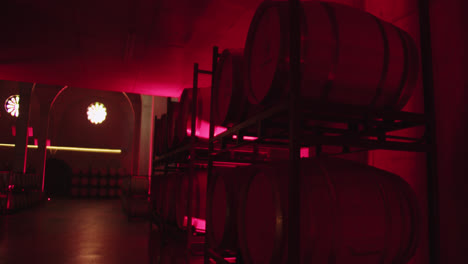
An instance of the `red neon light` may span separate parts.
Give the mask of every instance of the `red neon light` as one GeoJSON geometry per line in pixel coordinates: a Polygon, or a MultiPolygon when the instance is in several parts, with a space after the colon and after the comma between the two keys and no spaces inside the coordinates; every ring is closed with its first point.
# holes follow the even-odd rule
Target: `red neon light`
{"type": "MultiPolygon", "coordinates": [[[[202,233],[204,233],[206,229],[206,220],[193,217],[192,218],[192,226],[194,226],[196,231],[202,233]]],[[[183,226],[186,227],[187,225],[187,221],[188,217],[186,216],[185,215],[183,226]]]]}
{"type": "MultiPolygon", "coordinates": [[[[249,141],[253,141],[258,139],[257,137],[247,136],[243,136],[243,140],[249,141]]],[[[233,139],[237,139],[237,135],[233,135],[233,139]]]]}
{"type": "Polygon", "coordinates": [[[310,157],[310,155],[309,148],[303,147],[305,148],[301,148],[300,151],[300,157],[302,158],[306,158],[310,157]]]}
{"type": "MultiPolygon", "coordinates": [[[[210,125],[208,121],[202,120],[197,119],[196,125],[197,123],[197,125],[195,133],[196,136],[201,138],[208,139],[209,137],[209,129],[210,125]]],[[[227,128],[219,126],[215,126],[214,136],[216,136],[226,131],[228,129],[227,128]]],[[[257,137],[247,136],[243,136],[243,140],[251,141],[259,139],[257,137]]],[[[187,128],[186,132],[189,137],[191,134],[191,128],[187,128]]],[[[233,135],[233,139],[237,139],[237,135],[233,135]]]]}
{"type": "MultiPolygon", "coordinates": [[[[202,120],[198,120],[198,118],[196,123],[197,125],[195,133],[196,136],[201,138],[208,139],[209,137],[209,122],[202,120]]],[[[215,136],[224,132],[227,130],[225,127],[215,126],[214,136],[215,134],[215,136]]],[[[188,136],[192,135],[191,134],[191,129],[189,128],[188,127],[186,131],[188,136]]]]}

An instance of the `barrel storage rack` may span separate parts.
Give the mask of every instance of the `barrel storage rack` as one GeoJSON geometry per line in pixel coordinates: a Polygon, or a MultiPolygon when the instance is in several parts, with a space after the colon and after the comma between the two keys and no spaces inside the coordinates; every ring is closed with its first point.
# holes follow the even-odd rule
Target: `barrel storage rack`
{"type": "MultiPolygon", "coordinates": [[[[153,173],[151,179],[150,231],[159,230],[163,235],[175,236],[184,239],[187,250],[193,255],[198,256],[204,255],[205,235],[205,230],[200,230],[194,226],[192,211],[193,203],[192,199],[187,199],[187,216],[186,223],[192,223],[192,228],[181,228],[172,222],[168,222],[158,211],[155,204],[159,198],[158,195],[160,181],[165,178],[172,177],[176,177],[178,173],[188,174],[188,190],[187,197],[192,197],[192,193],[197,170],[207,170],[210,153],[208,147],[208,140],[197,136],[196,131],[196,121],[197,115],[199,90],[198,85],[198,75],[203,74],[212,75],[212,82],[220,54],[218,52],[218,48],[214,46],[212,56],[212,71],[201,70],[196,62],[194,65],[191,111],[191,125],[190,136],[183,142],[163,150],[159,154],[153,161],[153,173]]],[[[229,152],[224,152],[224,155],[218,155],[213,159],[211,159],[212,166],[219,167],[226,167],[249,165],[256,160],[266,160],[266,155],[261,153],[253,153],[245,148],[239,147],[229,152]]],[[[162,140],[168,142],[168,133],[164,130],[162,140]]],[[[167,104],[168,113],[170,111],[173,103],[169,98],[167,104]]],[[[155,120],[155,127],[159,123],[168,121],[163,118],[155,120]]],[[[170,129],[169,126],[165,126],[166,131],[170,129]]],[[[156,127],[154,132],[159,133],[156,127]]]]}
{"type": "MultiPolygon", "coordinates": [[[[332,146],[341,147],[341,152],[334,155],[346,154],[356,151],[383,150],[392,150],[418,152],[426,152],[429,148],[424,137],[414,138],[387,135],[387,133],[409,128],[424,126],[426,122],[425,115],[406,112],[375,112],[371,113],[349,112],[345,114],[323,107],[310,106],[302,107],[305,103],[298,98],[294,96],[290,102],[275,106],[245,121],[214,137],[214,131],[210,129],[209,151],[210,151],[208,166],[208,185],[212,184],[213,159],[218,155],[235,150],[237,148],[245,148],[250,145],[251,151],[255,152],[263,144],[267,146],[282,146],[289,150],[290,156],[289,160],[292,172],[290,182],[300,174],[298,163],[300,159],[300,148],[315,149],[315,156],[323,155],[321,147],[332,146]],[[326,124],[346,124],[348,128],[337,128],[333,126],[306,126],[304,120],[326,121],[326,124]],[[290,127],[280,130],[273,120],[288,118],[290,127]],[[258,139],[254,141],[242,140],[243,136],[253,136],[258,139]],[[237,135],[237,139],[233,141],[233,135],[237,135]]],[[[290,244],[288,256],[290,256],[288,263],[299,263],[299,260],[291,260],[299,254],[295,250],[299,247],[299,214],[296,202],[289,205],[289,221],[295,225],[289,227],[290,244]]],[[[206,257],[206,264],[213,260],[217,263],[230,263],[237,253],[224,254],[209,247],[207,242],[206,257]]],[[[299,182],[293,181],[289,193],[299,193],[299,182]]],[[[290,201],[297,201],[300,197],[289,197],[290,201]]],[[[213,127],[212,120],[209,127],[213,127]]]]}
{"type": "MultiPolygon", "coordinates": [[[[212,71],[198,69],[200,68],[196,62],[194,65],[191,113],[193,114],[189,117],[191,121],[191,126],[190,136],[185,140],[174,146],[169,146],[165,148],[159,145],[159,150],[153,161],[153,171],[150,182],[150,233],[157,229],[163,238],[169,236],[175,237],[179,240],[182,239],[188,252],[193,255],[203,255],[204,251],[205,235],[204,230],[197,230],[194,228],[187,228],[188,223],[193,223],[192,218],[192,200],[187,198],[187,216],[185,229],[182,229],[172,222],[164,218],[162,214],[158,210],[155,203],[160,203],[161,197],[159,193],[160,185],[163,179],[170,177],[176,177],[177,173],[183,173],[188,174],[188,192],[187,197],[192,197],[193,181],[197,169],[206,169],[208,162],[208,141],[197,137],[196,132],[196,121],[198,90],[198,78],[199,74],[205,74],[212,75],[212,71]]],[[[155,125],[160,124],[159,129],[155,127],[155,132],[162,135],[162,138],[156,139],[164,142],[168,142],[168,133],[171,129],[167,124],[167,118],[155,119],[155,125]]],[[[172,109],[173,103],[168,97],[167,106],[168,114],[172,109]]],[[[216,51],[215,59],[218,56],[216,51]]]]}
{"type": "MultiPolygon", "coordinates": [[[[225,154],[240,148],[250,148],[255,154],[260,147],[281,146],[289,150],[289,158],[290,170],[288,200],[288,222],[287,263],[300,263],[300,188],[299,184],[301,148],[315,149],[315,156],[324,155],[322,147],[333,146],[342,148],[339,154],[345,154],[354,151],[391,150],[426,153],[428,166],[427,175],[428,183],[429,231],[431,263],[437,263],[437,251],[438,217],[435,160],[433,91],[430,70],[430,49],[422,46],[424,90],[424,114],[399,111],[338,111],[334,108],[326,105],[311,105],[302,100],[300,89],[301,84],[300,59],[301,44],[300,17],[301,0],[289,0],[290,24],[290,58],[289,63],[290,93],[287,101],[270,107],[221,133],[215,136],[215,124],[213,118],[214,98],[218,98],[216,89],[212,89],[211,100],[211,113],[208,148],[208,189],[213,183],[213,167],[218,156],[231,157],[225,154]],[[424,135],[417,137],[406,137],[389,135],[393,132],[416,127],[425,128],[424,135]],[[251,141],[243,140],[244,136],[252,136],[258,139],[251,141]],[[235,134],[237,139],[232,139],[235,134]]],[[[211,247],[208,236],[205,245],[205,264],[214,263],[244,263],[239,257],[239,252],[229,252],[211,247]]],[[[427,14],[421,17],[421,31],[427,33],[428,18],[427,14]]],[[[225,160],[225,162],[235,164],[236,160],[225,160]]],[[[206,233],[210,232],[208,223],[206,233]]],[[[217,68],[214,62],[213,71],[217,68]]],[[[422,14],[428,10],[420,10],[422,14]]],[[[429,41],[420,44],[426,45],[429,41]]]]}
{"type": "MultiPolygon", "coordinates": [[[[300,26],[300,0],[289,0],[290,23],[289,96],[287,101],[266,108],[215,136],[214,104],[218,91],[213,89],[214,77],[220,55],[217,46],[213,48],[212,71],[199,70],[198,63],[194,65],[192,116],[192,128],[189,142],[166,151],[154,159],[151,186],[153,195],[158,180],[175,171],[189,171],[189,193],[193,188],[194,171],[198,167],[207,168],[207,190],[213,185],[213,168],[219,166],[233,167],[261,163],[267,161],[261,150],[278,148],[287,150],[289,154],[290,177],[288,179],[287,263],[300,263],[300,174],[301,148],[315,149],[315,156],[326,155],[321,149],[330,146],[337,147],[341,150],[335,155],[347,154],[356,151],[385,150],[393,150],[411,152],[422,152],[427,154],[428,203],[429,211],[429,239],[431,263],[437,263],[438,207],[435,162],[433,89],[430,71],[430,47],[422,47],[424,91],[424,114],[393,110],[383,111],[355,110],[339,111],[335,107],[325,104],[308,104],[302,99],[300,89],[301,83],[300,62],[301,41],[300,26]],[[209,135],[208,142],[196,137],[195,131],[197,104],[198,74],[212,74],[212,81],[209,135]],[[412,137],[394,136],[392,132],[417,127],[426,129],[423,135],[412,137]],[[235,154],[247,151],[252,154],[246,159],[241,159],[235,154]],[[247,136],[257,138],[254,140],[245,140],[247,136]]],[[[214,263],[243,263],[240,252],[227,249],[211,247],[209,235],[197,234],[190,228],[186,228],[187,249],[191,249],[191,245],[204,243],[204,256],[205,264],[214,263]]],[[[151,212],[151,229],[156,227],[166,232],[171,228],[154,208],[151,212]]],[[[427,21],[423,21],[427,15],[421,17],[421,32],[427,31],[427,21]]],[[[192,223],[191,210],[188,210],[187,223],[192,223]]],[[[187,208],[192,208],[192,201],[188,198],[187,208]]],[[[210,226],[207,222],[205,234],[209,233],[210,226]]],[[[431,42],[425,42],[420,45],[425,45],[431,42]]],[[[420,10],[421,14],[428,10],[420,10]]]]}
{"type": "Polygon", "coordinates": [[[42,179],[39,175],[27,173],[26,174],[9,172],[10,171],[0,172],[0,214],[5,214],[12,213],[38,205],[43,197],[42,192],[42,179]]]}

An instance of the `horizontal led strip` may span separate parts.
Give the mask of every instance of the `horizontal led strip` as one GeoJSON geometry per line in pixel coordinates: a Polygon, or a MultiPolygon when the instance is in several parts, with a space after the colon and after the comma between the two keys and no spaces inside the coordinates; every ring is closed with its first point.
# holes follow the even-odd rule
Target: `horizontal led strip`
{"type": "MultiPolygon", "coordinates": [[[[47,146],[46,148],[50,150],[63,150],[67,151],[86,152],[105,153],[120,154],[123,152],[119,149],[111,149],[91,148],[72,147],[58,146],[47,146]]],[[[15,147],[15,144],[6,144],[0,143],[0,147],[15,147]]],[[[28,148],[36,149],[39,147],[36,145],[28,145],[28,148]]]]}
{"type": "Polygon", "coordinates": [[[110,153],[119,154],[122,152],[120,149],[111,149],[91,148],[86,148],[74,147],[54,146],[47,146],[47,149],[56,150],[65,150],[69,151],[86,152],[106,153],[110,153]]]}

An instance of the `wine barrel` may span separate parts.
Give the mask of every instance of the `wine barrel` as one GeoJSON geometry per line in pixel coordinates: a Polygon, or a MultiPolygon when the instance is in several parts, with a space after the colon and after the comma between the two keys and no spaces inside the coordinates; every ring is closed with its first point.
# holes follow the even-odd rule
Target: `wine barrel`
{"type": "Polygon", "coordinates": [[[1,171],[3,172],[0,172],[0,191],[4,191],[4,190],[8,189],[8,187],[10,179],[10,172],[5,171],[1,171]]]}
{"type": "Polygon", "coordinates": [[[208,202],[207,207],[207,231],[210,247],[222,249],[235,250],[237,249],[237,218],[239,199],[239,194],[243,186],[247,183],[250,168],[240,167],[238,168],[215,168],[212,175],[212,184],[208,187],[207,196],[208,202]]]}
{"type": "MultiPolygon", "coordinates": [[[[300,90],[301,97],[308,102],[340,109],[385,110],[400,110],[408,101],[416,84],[419,72],[418,51],[413,39],[404,31],[363,11],[345,5],[315,1],[301,2],[302,21],[301,34],[301,66],[302,78],[300,90]]],[[[245,89],[251,104],[271,105],[287,98],[289,91],[289,24],[288,1],[269,1],[261,4],[255,14],[250,26],[245,46],[244,55],[246,63],[245,89]]]]}
{"type": "MultiPolygon", "coordinates": [[[[207,170],[196,170],[192,176],[191,176],[189,172],[181,173],[179,179],[178,191],[176,193],[176,220],[178,227],[182,229],[187,226],[188,218],[188,213],[187,209],[188,199],[192,199],[192,208],[191,212],[192,218],[197,219],[204,221],[206,218],[206,201],[207,179],[207,170]],[[189,177],[192,177],[192,183],[193,185],[191,197],[188,196],[189,186],[189,177]]],[[[204,226],[202,227],[199,225],[195,225],[196,229],[200,228],[203,230],[196,230],[204,233],[204,226]]],[[[192,221],[192,225],[197,221],[192,221]]]]}
{"type": "Polygon", "coordinates": [[[80,184],[80,180],[79,175],[73,175],[72,177],[71,184],[75,186],[79,185],[80,184]]]}
{"type": "Polygon", "coordinates": [[[102,187],[106,187],[108,184],[108,176],[106,175],[101,175],[101,178],[99,180],[99,186],[102,187]]]}
{"type": "MultiPolygon", "coordinates": [[[[184,89],[180,98],[180,104],[178,121],[175,123],[176,136],[179,142],[182,143],[187,140],[191,133],[192,115],[192,108],[193,98],[192,100],[193,89],[189,88],[190,89],[184,89]]],[[[197,96],[197,104],[196,129],[196,136],[204,138],[208,138],[209,130],[210,110],[210,106],[211,88],[199,88],[197,96]]]]}
{"type": "MultiPolygon", "coordinates": [[[[351,161],[333,158],[318,158],[309,160],[301,160],[300,195],[301,202],[300,237],[300,263],[328,263],[332,258],[334,263],[360,264],[381,263],[407,263],[416,251],[419,234],[419,212],[415,195],[410,186],[398,176],[379,169],[351,161]]],[[[290,171],[288,162],[278,163],[271,164],[251,166],[249,182],[242,191],[238,217],[239,235],[239,243],[243,259],[247,263],[287,263],[287,236],[286,232],[288,215],[288,179],[290,171]]]]}
{"type": "Polygon", "coordinates": [[[156,155],[160,155],[161,153],[160,147],[161,143],[160,134],[161,124],[161,120],[156,117],[155,118],[154,129],[153,142],[153,146],[154,152],[156,155]]]}
{"type": "Polygon", "coordinates": [[[176,192],[177,186],[179,182],[179,177],[180,177],[178,173],[172,173],[163,178],[162,179],[162,192],[163,198],[162,196],[161,214],[164,219],[169,222],[175,222],[175,206],[176,192]]]}
{"type": "Polygon", "coordinates": [[[163,153],[167,152],[168,147],[167,140],[168,127],[167,124],[167,114],[163,114],[161,117],[159,129],[160,130],[156,132],[159,140],[159,154],[163,154],[163,153]]]}
{"type": "Polygon", "coordinates": [[[116,175],[111,175],[109,179],[109,186],[112,187],[116,186],[117,184],[117,179],[116,175]]]}
{"type": "Polygon", "coordinates": [[[104,198],[108,197],[108,189],[104,187],[100,187],[99,190],[99,196],[100,198],[104,198]]]}
{"type": "Polygon", "coordinates": [[[71,190],[71,196],[74,197],[78,197],[79,195],[79,190],[81,190],[77,187],[72,187],[71,190]]]}
{"type": "Polygon", "coordinates": [[[167,116],[167,130],[168,128],[167,140],[168,148],[172,148],[176,146],[178,143],[178,139],[175,131],[177,120],[178,122],[180,108],[179,103],[175,102],[171,102],[169,107],[168,110],[169,110],[167,116]]]}
{"type": "Polygon", "coordinates": [[[80,197],[84,198],[88,197],[89,191],[88,193],[88,188],[86,187],[81,187],[80,190],[80,197]]]}
{"type": "Polygon", "coordinates": [[[249,107],[247,97],[245,93],[243,76],[244,76],[244,53],[243,49],[227,49],[222,52],[214,77],[213,87],[217,92],[216,97],[214,100],[214,115],[213,120],[215,125],[230,127],[235,124],[243,121],[246,117],[249,107]]]}
{"type": "Polygon", "coordinates": [[[89,196],[93,198],[96,198],[98,195],[98,188],[96,187],[91,187],[89,190],[89,196]]]}
{"type": "Polygon", "coordinates": [[[137,195],[145,195],[148,193],[149,187],[148,177],[144,176],[132,176],[124,179],[122,184],[122,188],[125,193],[137,195]]]}

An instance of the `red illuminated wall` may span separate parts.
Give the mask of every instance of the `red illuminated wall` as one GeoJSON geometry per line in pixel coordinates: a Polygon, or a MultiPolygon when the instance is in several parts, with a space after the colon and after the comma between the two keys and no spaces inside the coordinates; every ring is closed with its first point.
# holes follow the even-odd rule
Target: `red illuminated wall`
{"type": "MultiPolygon", "coordinates": [[[[139,104],[134,105],[123,93],[101,91],[72,88],[68,88],[58,97],[52,108],[50,116],[49,137],[51,141],[51,145],[62,146],[97,148],[122,149],[123,154],[109,154],[59,151],[53,154],[49,153],[49,157],[52,157],[65,160],[73,168],[87,169],[91,167],[99,169],[108,167],[119,168],[125,168],[128,172],[132,171],[133,153],[133,144],[135,132],[135,120],[134,109],[137,114],[141,112],[139,104]],[[103,103],[107,109],[107,116],[105,121],[99,125],[92,124],[88,121],[86,113],[88,105],[97,101],[103,103]]],[[[139,99],[139,96],[130,95],[139,99]]]]}
{"type": "MultiPolygon", "coordinates": [[[[417,264],[427,263],[428,259],[427,228],[427,207],[426,177],[425,154],[393,151],[371,151],[369,158],[369,164],[377,167],[397,174],[408,182],[416,192],[424,220],[420,227],[423,232],[421,238],[420,245],[416,254],[411,263],[417,264]]],[[[408,32],[416,42],[419,48],[419,21],[417,0],[396,0],[398,1],[367,0],[365,6],[365,10],[386,21],[390,22],[408,32]]],[[[423,104],[423,98],[422,81],[421,77],[411,99],[403,110],[405,111],[422,113],[424,111],[423,104]]],[[[417,129],[410,129],[394,133],[396,135],[420,137],[424,130],[419,128],[417,129]]]]}
{"type": "MultiPolygon", "coordinates": [[[[468,167],[466,161],[468,141],[466,138],[468,115],[466,104],[468,97],[467,87],[466,48],[468,43],[464,29],[468,23],[462,10],[467,11],[466,1],[456,0],[442,1],[430,1],[431,31],[432,37],[434,70],[436,119],[437,124],[438,170],[440,199],[441,241],[441,263],[463,263],[467,261],[466,252],[468,246],[466,242],[468,214],[465,209],[467,199],[466,192],[468,188],[464,175],[468,172],[468,167]]],[[[421,154],[385,151],[374,151],[370,159],[370,164],[397,173],[410,183],[418,195],[424,217],[427,217],[426,180],[425,154],[421,154]]],[[[366,6],[367,10],[379,17],[391,22],[409,32],[419,44],[419,28],[418,5],[416,0],[383,1],[377,0],[366,0],[366,6]]],[[[423,93],[421,81],[411,100],[404,110],[408,111],[423,112],[423,93]]],[[[427,221],[421,227],[424,231],[420,249],[412,263],[427,263],[427,221]]],[[[413,130],[400,133],[404,135],[421,135],[421,131],[413,130]]]]}

